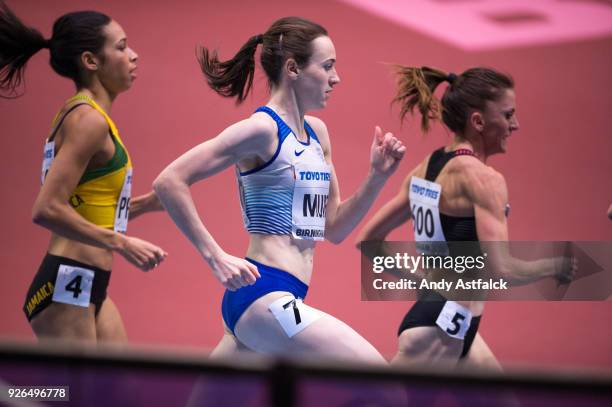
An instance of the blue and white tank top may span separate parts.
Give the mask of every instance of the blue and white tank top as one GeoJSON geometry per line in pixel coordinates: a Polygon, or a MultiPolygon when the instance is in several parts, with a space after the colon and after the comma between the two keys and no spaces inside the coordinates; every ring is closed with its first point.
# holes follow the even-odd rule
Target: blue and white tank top
{"type": "Polygon", "coordinates": [[[256,112],[265,112],[273,118],[278,128],[278,146],[272,158],[264,164],[251,170],[243,172],[236,168],[242,213],[246,229],[251,233],[265,234],[292,235],[295,239],[324,240],[325,216],[332,170],[325,160],[323,151],[315,133],[308,123],[304,123],[308,138],[307,142],[300,142],[288,125],[270,107],[264,106],[257,109],[256,112]]]}

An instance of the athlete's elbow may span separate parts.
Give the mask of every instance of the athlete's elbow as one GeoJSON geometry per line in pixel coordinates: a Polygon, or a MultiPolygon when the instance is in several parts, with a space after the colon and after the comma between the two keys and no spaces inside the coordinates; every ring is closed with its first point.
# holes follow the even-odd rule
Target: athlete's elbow
{"type": "Polygon", "coordinates": [[[364,234],[363,229],[358,235],[354,242],[355,248],[360,251],[361,243],[364,239],[364,234]]]}
{"type": "Polygon", "coordinates": [[[326,236],[326,240],[327,240],[331,243],[335,245],[342,243],[343,239],[330,236],[326,236]]]}
{"type": "Polygon", "coordinates": [[[42,226],[45,221],[46,217],[47,219],[46,212],[43,208],[38,208],[35,206],[32,211],[32,222],[37,225],[42,226]]]}
{"type": "Polygon", "coordinates": [[[335,232],[330,230],[325,235],[326,240],[327,240],[331,243],[337,245],[341,243],[345,240],[346,236],[346,235],[335,232]]]}
{"type": "Polygon", "coordinates": [[[154,191],[156,196],[161,200],[173,189],[174,178],[171,173],[168,169],[161,172],[158,177],[153,181],[152,187],[154,191]]]}
{"type": "Polygon", "coordinates": [[[511,265],[508,261],[500,260],[492,261],[488,266],[494,277],[501,278],[509,283],[509,284],[514,285],[517,283],[516,273],[514,271],[511,265]]]}
{"type": "Polygon", "coordinates": [[[47,204],[43,204],[39,202],[36,202],[32,210],[32,222],[37,225],[41,226],[46,227],[53,223],[58,216],[59,211],[57,207],[53,203],[47,204]]]}
{"type": "Polygon", "coordinates": [[[355,241],[355,247],[359,250],[361,250],[362,242],[373,241],[380,241],[384,240],[384,236],[382,237],[378,237],[373,235],[370,231],[366,229],[362,229],[359,233],[355,241]]]}

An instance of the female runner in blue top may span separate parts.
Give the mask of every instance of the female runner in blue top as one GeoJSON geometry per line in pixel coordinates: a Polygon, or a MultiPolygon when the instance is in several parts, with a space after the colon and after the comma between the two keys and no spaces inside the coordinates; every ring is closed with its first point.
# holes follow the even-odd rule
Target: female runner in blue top
{"type": "Polygon", "coordinates": [[[155,192],[174,221],[208,263],[217,279],[226,287],[222,308],[226,333],[212,355],[217,356],[248,349],[261,353],[294,357],[312,355],[384,363],[384,359],[375,348],[349,326],[335,318],[303,303],[311,276],[315,244],[324,238],[334,243],[342,242],[364,216],[388,178],[395,170],[406,149],[391,133],[383,135],[377,127],[370,157],[370,170],[367,178],[352,197],[342,202],[332,160],[330,140],[326,126],[320,119],[305,115],[308,111],[325,107],[333,89],[341,81],[335,69],[336,55],[333,44],[324,27],[301,18],[289,17],[277,20],[265,33],[251,37],[231,60],[222,62],[203,47],[199,62],[210,86],[221,95],[243,101],[251,88],[255,66],[254,55],[258,45],[262,44],[261,63],[269,81],[271,93],[268,103],[256,110],[252,116],[227,128],[216,137],[196,146],[168,166],[154,183],[155,192]],[[190,193],[190,185],[235,164],[244,219],[250,238],[246,259],[227,254],[216,242],[200,220],[190,193]]]}

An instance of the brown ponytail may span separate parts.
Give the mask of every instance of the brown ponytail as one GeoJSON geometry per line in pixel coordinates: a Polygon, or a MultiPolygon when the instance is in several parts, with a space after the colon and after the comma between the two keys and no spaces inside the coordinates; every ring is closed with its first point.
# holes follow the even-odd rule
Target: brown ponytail
{"type": "Polygon", "coordinates": [[[210,87],[222,96],[229,97],[237,96],[237,103],[242,103],[250,91],[252,86],[255,68],[255,54],[257,45],[263,41],[261,34],[251,37],[231,60],[220,62],[216,51],[210,52],[206,47],[200,47],[198,51],[198,61],[210,87]]]}
{"type": "Polygon", "coordinates": [[[255,55],[258,44],[262,43],[261,63],[268,79],[269,88],[279,84],[283,64],[289,58],[293,58],[301,68],[306,65],[312,54],[311,42],[318,37],[327,35],[327,31],[320,25],[299,17],[285,17],[274,22],[265,33],[251,37],[231,60],[220,62],[216,51],[210,52],[206,47],[200,47],[198,51],[198,61],[210,87],[222,96],[229,97],[237,96],[237,103],[242,103],[252,88],[255,66],[255,55]]]}
{"type": "Polygon", "coordinates": [[[425,133],[430,129],[430,120],[440,120],[440,102],[434,95],[435,89],[443,82],[447,79],[447,74],[437,69],[426,67],[408,67],[396,65],[395,69],[397,76],[397,84],[398,90],[393,102],[401,104],[401,110],[400,117],[403,122],[407,113],[413,114],[416,106],[421,114],[421,127],[425,133]]]}
{"type": "Polygon", "coordinates": [[[424,66],[419,68],[411,67],[395,66],[398,79],[398,93],[392,102],[401,103],[401,119],[403,120],[408,112],[414,113],[415,105],[421,114],[421,127],[426,133],[430,126],[430,120],[441,120],[454,133],[464,132],[470,111],[476,110],[485,111],[487,101],[495,101],[502,95],[504,90],[514,88],[514,82],[511,76],[499,72],[490,68],[478,67],[469,69],[459,75],[452,73],[446,73],[441,70],[424,66]],[[435,89],[444,81],[450,82],[440,102],[434,95],[435,89]]]}

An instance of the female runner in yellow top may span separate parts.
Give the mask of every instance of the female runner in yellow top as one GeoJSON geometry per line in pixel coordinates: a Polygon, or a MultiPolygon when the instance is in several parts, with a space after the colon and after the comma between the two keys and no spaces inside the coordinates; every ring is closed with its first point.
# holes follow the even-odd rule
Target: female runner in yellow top
{"type": "Polygon", "coordinates": [[[119,136],[117,129],[107,113],[117,95],[130,88],[135,77],[137,55],[127,44],[126,35],[119,24],[105,15],[94,11],[75,12],[64,15],[54,22],[52,39],[47,40],[36,30],[25,26],[4,3],[0,1],[0,81],[0,90],[13,96],[21,81],[26,62],[34,54],[43,48],[50,49],[50,62],[55,72],[74,81],[78,92],[66,102],[53,121],[51,133],[45,144],[41,178],[42,186],[33,208],[33,221],[52,231],[48,250],[27,294],[24,311],[37,337],[122,342],[126,340],[126,333],[118,310],[106,293],[112,266],[113,252],[117,252],[140,269],[147,271],[159,264],[167,255],[162,249],[148,242],[125,235],[129,208],[131,218],[148,211],[162,209],[153,193],[131,199],[132,167],[129,155],[119,136]]]}

